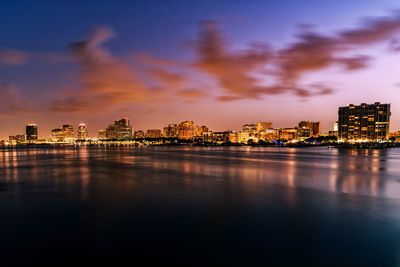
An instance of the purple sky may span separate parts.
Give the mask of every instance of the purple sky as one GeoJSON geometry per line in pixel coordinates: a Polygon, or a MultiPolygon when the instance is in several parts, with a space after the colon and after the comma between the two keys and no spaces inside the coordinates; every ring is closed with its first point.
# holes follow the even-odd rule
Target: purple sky
{"type": "Polygon", "coordinates": [[[69,122],[75,126],[82,122],[87,123],[90,135],[96,136],[97,130],[105,127],[115,119],[129,117],[134,129],[160,128],[169,123],[192,120],[201,125],[207,125],[213,130],[240,129],[242,124],[260,121],[272,121],[275,127],[293,127],[301,120],[321,121],[322,131],[331,130],[336,119],[338,107],[350,104],[381,102],[392,104],[391,132],[400,128],[400,75],[400,14],[398,1],[352,0],[328,1],[313,0],[293,1],[212,1],[86,1],[82,4],[50,1],[19,1],[3,0],[0,4],[0,139],[23,132],[25,123],[38,123],[40,137],[47,137],[52,129],[69,122]]]}

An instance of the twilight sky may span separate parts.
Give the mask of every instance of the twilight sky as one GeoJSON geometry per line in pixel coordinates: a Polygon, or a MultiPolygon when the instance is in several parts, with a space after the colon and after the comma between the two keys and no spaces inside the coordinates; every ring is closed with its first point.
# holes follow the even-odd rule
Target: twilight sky
{"type": "Polygon", "coordinates": [[[25,123],[38,123],[40,137],[48,137],[51,129],[69,123],[75,126],[82,122],[87,122],[90,135],[96,136],[98,130],[105,127],[115,119],[129,117],[134,129],[160,128],[169,123],[192,120],[201,125],[207,125],[213,130],[240,129],[242,124],[260,121],[272,121],[275,127],[293,127],[301,120],[321,121],[323,131],[330,131],[337,116],[337,108],[351,103],[387,102],[392,104],[391,132],[400,128],[400,42],[400,3],[396,0],[340,0],[332,1],[310,0],[264,0],[222,1],[213,0],[191,1],[183,0],[103,1],[1,0],[0,5],[0,139],[23,132],[25,123]]]}

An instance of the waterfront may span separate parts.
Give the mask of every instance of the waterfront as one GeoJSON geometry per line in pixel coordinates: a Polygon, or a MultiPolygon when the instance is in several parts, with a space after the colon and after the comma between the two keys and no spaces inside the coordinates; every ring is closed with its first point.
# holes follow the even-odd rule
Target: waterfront
{"type": "Polygon", "coordinates": [[[120,263],[127,259],[130,263],[161,264],[172,263],[189,266],[400,266],[400,149],[373,150],[329,149],[325,147],[317,148],[197,147],[105,147],[83,147],[64,147],[4,149],[0,151],[0,237],[0,256],[7,265],[39,262],[56,266],[77,264],[120,263]]]}

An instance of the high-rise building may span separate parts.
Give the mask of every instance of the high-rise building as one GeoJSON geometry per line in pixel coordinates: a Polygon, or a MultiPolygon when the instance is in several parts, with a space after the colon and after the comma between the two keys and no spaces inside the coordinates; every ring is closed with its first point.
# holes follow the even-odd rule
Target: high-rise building
{"type": "Polygon", "coordinates": [[[178,133],[178,138],[183,139],[191,139],[194,137],[195,133],[195,129],[193,121],[184,121],[180,123],[178,127],[179,128],[178,133]]]}
{"type": "Polygon", "coordinates": [[[66,141],[65,135],[65,131],[62,129],[58,128],[51,130],[51,138],[53,142],[62,142],[66,141]]]}
{"type": "Polygon", "coordinates": [[[74,138],[74,131],[73,126],[69,124],[66,124],[62,126],[62,129],[64,133],[64,137],[65,141],[72,141],[74,138]]]}
{"type": "Polygon", "coordinates": [[[302,137],[318,136],[320,133],[320,122],[304,121],[302,121],[298,123],[299,132],[299,136],[302,137]]]}
{"type": "Polygon", "coordinates": [[[88,138],[88,131],[86,125],[87,124],[82,123],[78,126],[77,139],[83,140],[88,138]]]}
{"type": "Polygon", "coordinates": [[[357,105],[350,104],[345,107],[339,107],[338,114],[338,138],[345,140],[359,140],[376,141],[388,139],[391,112],[390,111],[390,104],[383,104],[376,102],[373,104],[368,104],[364,103],[357,105]]]}
{"type": "Polygon", "coordinates": [[[106,138],[109,139],[127,139],[132,138],[132,127],[130,126],[129,119],[125,118],[122,119],[114,121],[114,124],[110,125],[106,128],[106,138]]]}
{"type": "Polygon", "coordinates": [[[29,141],[37,141],[38,139],[38,128],[36,124],[28,124],[26,127],[26,133],[25,131],[26,136],[26,140],[29,141]]]}
{"type": "Polygon", "coordinates": [[[123,118],[115,121],[114,124],[116,134],[116,138],[119,139],[127,139],[132,138],[132,128],[130,125],[129,119],[127,118],[123,118]]]}
{"type": "Polygon", "coordinates": [[[179,129],[178,124],[169,124],[169,125],[163,128],[163,135],[168,138],[171,138],[178,137],[178,135],[179,129]]]}

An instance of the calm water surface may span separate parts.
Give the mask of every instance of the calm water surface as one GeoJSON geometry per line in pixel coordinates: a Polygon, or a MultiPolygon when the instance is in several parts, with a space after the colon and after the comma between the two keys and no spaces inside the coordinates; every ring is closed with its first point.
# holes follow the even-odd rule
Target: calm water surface
{"type": "Polygon", "coordinates": [[[127,266],[163,266],[171,263],[178,266],[400,266],[400,149],[380,150],[342,150],[322,148],[250,148],[128,147],[71,147],[67,148],[25,148],[0,150],[0,266],[43,264],[58,266],[94,266],[101,263],[117,266],[128,260],[127,266]]]}

